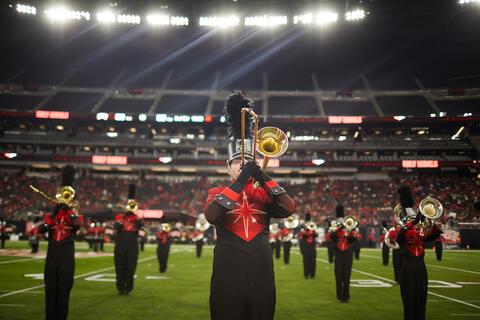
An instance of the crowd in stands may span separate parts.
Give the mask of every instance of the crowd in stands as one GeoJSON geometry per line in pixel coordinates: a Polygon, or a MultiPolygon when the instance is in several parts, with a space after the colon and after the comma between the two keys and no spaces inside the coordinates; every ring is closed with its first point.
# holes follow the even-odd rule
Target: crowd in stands
{"type": "MultiPolygon", "coordinates": [[[[474,204],[480,200],[480,180],[470,177],[462,177],[453,174],[445,175],[409,175],[397,176],[382,180],[361,181],[357,180],[331,180],[326,177],[308,180],[300,184],[287,179],[281,182],[296,201],[297,213],[302,217],[308,212],[319,225],[327,225],[335,216],[335,207],[338,202],[345,207],[346,215],[352,215],[364,226],[370,225],[374,226],[381,225],[382,221],[390,220],[393,208],[398,202],[397,188],[402,185],[410,185],[417,203],[429,195],[439,200],[443,205],[446,219],[453,211],[456,222],[474,222],[479,220],[480,212],[475,210],[474,204]]],[[[190,214],[201,213],[209,189],[216,186],[228,184],[227,179],[214,181],[206,177],[173,181],[167,178],[162,180],[147,178],[139,180],[132,180],[127,178],[86,175],[76,179],[74,186],[76,193],[75,198],[84,214],[89,215],[124,211],[124,206],[127,200],[128,184],[135,183],[137,187],[136,199],[140,209],[159,209],[190,214]]],[[[14,173],[0,172],[0,216],[10,220],[28,220],[52,209],[52,204],[42,196],[33,192],[28,185],[33,185],[53,198],[62,180],[57,174],[41,176],[23,173],[14,173]]]]}

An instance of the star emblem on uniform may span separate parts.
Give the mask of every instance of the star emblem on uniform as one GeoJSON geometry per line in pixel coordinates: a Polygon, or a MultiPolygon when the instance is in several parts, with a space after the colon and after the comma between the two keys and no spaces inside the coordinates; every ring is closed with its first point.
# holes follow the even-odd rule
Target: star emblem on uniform
{"type": "Polygon", "coordinates": [[[235,224],[241,221],[243,224],[246,239],[249,239],[249,227],[250,223],[257,224],[259,223],[253,215],[257,214],[264,215],[267,213],[263,211],[254,209],[255,203],[249,203],[245,192],[242,193],[242,203],[236,203],[236,208],[226,213],[233,215],[238,215],[236,219],[232,222],[235,224]]]}
{"type": "Polygon", "coordinates": [[[67,225],[66,226],[65,218],[63,215],[60,219],[56,220],[55,224],[53,227],[53,228],[55,231],[56,240],[59,241],[61,240],[63,235],[68,234],[69,230],[73,228],[67,225]]]}

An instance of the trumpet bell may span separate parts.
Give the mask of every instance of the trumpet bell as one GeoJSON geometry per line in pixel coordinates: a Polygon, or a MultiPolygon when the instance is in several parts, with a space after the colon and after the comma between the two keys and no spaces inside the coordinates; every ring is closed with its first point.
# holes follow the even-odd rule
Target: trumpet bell
{"type": "Polygon", "coordinates": [[[419,206],[419,210],[423,216],[430,220],[435,220],[441,217],[443,213],[443,207],[441,203],[437,200],[429,196],[428,196],[420,202],[419,206]]]}
{"type": "Polygon", "coordinates": [[[282,155],[288,148],[288,138],[286,134],[279,128],[269,126],[271,127],[265,127],[259,130],[257,134],[257,151],[262,155],[266,157],[278,157],[282,155]]]}
{"type": "Polygon", "coordinates": [[[208,221],[204,218],[201,218],[196,221],[196,229],[203,232],[209,229],[210,225],[208,221]]]}
{"type": "Polygon", "coordinates": [[[137,210],[138,209],[138,205],[136,201],[131,199],[127,201],[127,205],[125,207],[126,210],[129,211],[133,212],[137,210]]]}
{"type": "Polygon", "coordinates": [[[163,223],[161,224],[162,228],[162,231],[165,232],[169,232],[171,229],[171,225],[168,223],[163,223]]]}
{"type": "Polygon", "coordinates": [[[284,224],[287,229],[294,229],[298,227],[299,223],[300,223],[299,218],[297,214],[293,214],[284,220],[284,224]]]}
{"type": "Polygon", "coordinates": [[[74,198],[75,194],[75,190],[70,186],[62,186],[58,191],[56,195],[55,196],[58,202],[60,203],[71,204],[74,198]]]}
{"type": "Polygon", "coordinates": [[[312,222],[308,222],[306,225],[306,229],[308,229],[309,231],[313,231],[318,228],[317,227],[316,223],[312,222]]]}
{"type": "Polygon", "coordinates": [[[269,228],[270,233],[274,234],[278,234],[280,231],[280,229],[277,223],[274,223],[270,225],[269,228]]]}
{"type": "Polygon", "coordinates": [[[355,229],[358,225],[358,224],[353,216],[347,216],[344,221],[343,223],[345,227],[347,230],[351,230],[355,229]]]}

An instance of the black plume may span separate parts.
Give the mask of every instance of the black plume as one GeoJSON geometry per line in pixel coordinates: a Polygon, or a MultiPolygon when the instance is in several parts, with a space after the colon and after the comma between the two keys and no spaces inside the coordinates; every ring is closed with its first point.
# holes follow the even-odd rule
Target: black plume
{"type": "MultiPolygon", "coordinates": [[[[241,112],[242,108],[250,108],[253,112],[254,104],[253,100],[248,97],[239,91],[233,91],[226,99],[224,107],[224,112],[228,126],[228,136],[237,139],[241,139],[241,112]]],[[[250,113],[246,113],[245,120],[245,138],[248,139],[253,138],[254,132],[253,133],[254,120],[250,113]]]]}
{"type": "Polygon", "coordinates": [[[474,208],[478,211],[480,211],[480,201],[476,201],[474,204],[474,208]]]}
{"type": "Polygon", "coordinates": [[[345,211],[343,205],[339,204],[338,203],[335,209],[337,219],[339,217],[344,217],[345,215],[345,211]]]}
{"type": "Polygon", "coordinates": [[[69,165],[68,165],[62,168],[62,186],[73,186],[73,182],[75,177],[75,170],[73,166],[69,165]]]}
{"type": "Polygon", "coordinates": [[[310,213],[306,213],[305,220],[307,222],[311,220],[311,214],[310,213]]]}
{"type": "Polygon", "coordinates": [[[409,187],[407,186],[401,186],[398,190],[398,191],[400,198],[400,203],[403,209],[408,208],[413,208],[415,203],[413,197],[412,193],[409,187]]]}
{"type": "Polygon", "coordinates": [[[135,199],[136,189],[136,185],[134,184],[129,184],[128,197],[127,199],[135,199]]]}

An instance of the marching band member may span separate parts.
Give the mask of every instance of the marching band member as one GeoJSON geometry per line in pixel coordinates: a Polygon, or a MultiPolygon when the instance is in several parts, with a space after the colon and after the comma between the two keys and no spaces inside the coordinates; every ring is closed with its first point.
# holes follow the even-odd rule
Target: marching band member
{"type": "Polygon", "coordinates": [[[161,230],[157,232],[156,236],[157,240],[157,258],[159,262],[159,271],[162,273],[166,272],[169,253],[172,237],[170,233],[171,229],[171,225],[168,223],[161,223],[161,230]]]}
{"type": "MultiPolygon", "coordinates": [[[[38,232],[42,234],[48,232],[48,247],[44,273],[46,304],[46,319],[66,319],[68,314],[69,296],[73,285],[75,264],[74,253],[74,239],[77,231],[83,223],[83,218],[78,212],[78,207],[73,201],[75,192],[72,187],[75,173],[73,166],[67,165],[62,169],[62,186],[56,195],[56,199],[57,203],[53,212],[45,216],[43,223],[38,227],[38,232]]],[[[31,188],[39,192],[39,189],[31,188]]]]}
{"type": "Polygon", "coordinates": [[[140,249],[143,253],[145,244],[147,236],[147,235],[146,231],[144,227],[140,227],[138,233],[138,241],[140,248],[140,249]]]}
{"type": "Polygon", "coordinates": [[[272,251],[269,242],[269,218],[286,218],[295,211],[295,203],[285,191],[253,162],[255,149],[252,128],[253,120],[249,113],[246,120],[245,133],[246,139],[242,139],[242,121],[241,112],[242,108],[253,108],[253,101],[237,90],[226,99],[225,114],[229,127],[229,134],[234,140],[230,142],[228,148],[227,171],[233,182],[228,186],[210,189],[204,207],[204,212],[207,220],[216,226],[217,242],[214,253],[210,295],[210,309],[211,319],[248,320],[273,319],[276,299],[272,251]],[[254,187],[252,179],[260,183],[260,187],[254,187]]]}
{"type": "Polygon", "coordinates": [[[316,271],[316,238],[318,235],[316,231],[316,224],[311,221],[306,221],[304,228],[299,232],[298,238],[302,240],[303,246],[303,257],[304,275],[305,279],[314,279],[316,271]]]}
{"type": "Polygon", "coordinates": [[[31,253],[34,254],[38,253],[39,243],[40,238],[39,227],[41,225],[41,221],[37,221],[38,217],[37,217],[35,222],[34,222],[32,227],[27,233],[29,236],[29,244],[32,248],[31,253]]]}
{"type": "Polygon", "coordinates": [[[285,227],[280,231],[280,237],[283,245],[284,253],[284,262],[285,264],[289,264],[290,256],[290,252],[292,244],[291,240],[293,237],[293,231],[285,227]]]}
{"type": "Polygon", "coordinates": [[[331,238],[331,233],[335,231],[337,227],[337,223],[336,220],[332,220],[328,229],[327,230],[325,237],[329,263],[332,264],[333,262],[333,247],[334,245],[331,238]]]}
{"type": "Polygon", "coordinates": [[[196,257],[199,258],[201,257],[202,250],[203,246],[204,232],[201,231],[197,229],[193,234],[192,238],[195,243],[196,247],[196,257]]]}
{"type": "Polygon", "coordinates": [[[134,285],[134,278],[138,257],[138,247],[137,238],[139,228],[143,226],[143,220],[135,215],[134,211],[138,208],[136,201],[134,200],[135,196],[136,187],[133,183],[129,185],[128,199],[125,213],[117,215],[115,219],[115,228],[117,231],[117,237],[115,243],[114,256],[116,275],[116,286],[118,291],[118,295],[130,295],[134,285]]]}
{"type": "Polygon", "coordinates": [[[382,264],[386,266],[388,265],[389,259],[390,249],[385,243],[385,235],[386,235],[388,230],[387,226],[384,221],[382,230],[382,234],[380,237],[380,243],[382,250],[382,264]]]}
{"type": "Polygon", "coordinates": [[[441,235],[436,239],[435,240],[434,245],[436,256],[437,261],[441,261],[442,260],[443,246],[443,239],[444,241],[443,235],[441,235]]]}
{"type": "MultiPolygon", "coordinates": [[[[350,296],[349,292],[351,271],[353,262],[353,249],[352,244],[356,241],[354,232],[353,231],[357,224],[352,217],[347,217],[344,221],[330,236],[334,244],[334,266],[336,282],[336,286],[337,302],[349,302],[350,296]]],[[[343,218],[345,214],[343,205],[338,204],[336,207],[336,214],[337,218],[343,218]]]]}
{"type": "Polygon", "coordinates": [[[361,241],[363,238],[363,236],[360,231],[359,228],[355,228],[355,232],[354,230],[356,240],[354,244],[354,254],[355,260],[359,260],[359,258],[361,247],[361,241]]]}
{"type": "Polygon", "coordinates": [[[390,229],[385,238],[385,244],[389,244],[392,249],[392,261],[394,272],[394,278],[396,283],[399,284],[400,279],[399,275],[401,267],[401,249],[398,244],[397,239],[398,233],[402,227],[401,223],[396,222],[392,228],[390,229]]]}
{"type": "MultiPolygon", "coordinates": [[[[402,249],[400,277],[400,285],[401,293],[404,309],[404,320],[425,320],[428,285],[428,276],[424,261],[424,254],[425,242],[434,240],[443,232],[431,220],[425,221],[424,214],[416,213],[413,208],[414,202],[411,192],[408,186],[401,186],[399,190],[404,226],[398,231],[397,241],[402,249]],[[423,222],[430,222],[430,227],[425,227],[423,222]]],[[[441,205],[437,205],[427,204],[424,211],[430,216],[434,217],[438,210],[441,216],[441,205]]],[[[419,206],[421,211],[424,210],[421,202],[419,206]]]]}
{"type": "Polygon", "coordinates": [[[0,230],[1,244],[1,248],[4,249],[5,247],[5,242],[8,237],[14,232],[14,228],[17,228],[13,225],[8,225],[6,221],[4,220],[5,221],[0,221],[0,230]]]}

